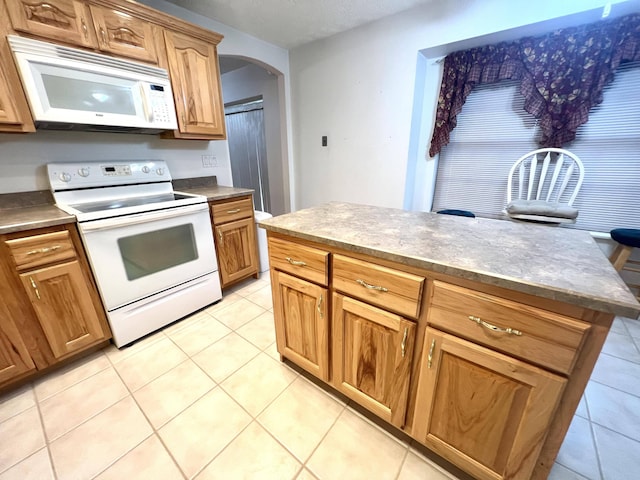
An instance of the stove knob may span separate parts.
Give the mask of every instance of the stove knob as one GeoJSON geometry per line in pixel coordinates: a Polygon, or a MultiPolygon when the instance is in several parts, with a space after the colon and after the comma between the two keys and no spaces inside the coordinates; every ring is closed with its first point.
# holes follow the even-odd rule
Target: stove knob
{"type": "Polygon", "coordinates": [[[162,167],[156,169],[156,173],[159,175],[164,175],[164,168],[160,168],[162,167]]]}
{"type": "Polygon", "coordinates": [[[150,172],[150,168],[149,167],[145,165],[146,166],[143,166],[141,170],[142,170],[142,172],[146,174],[150,172]]]}
{"type": "Polygon", "coordinates": [[[59,175],[59,179],[65,183],[70,181],[71,180],[71,176],[69,173],[65,172],[64,172],[59,175]]]}
{"type": "Polygon", "coordinates": [[[78,174],[83,177],[88,177],[90,173],[90,169],[88,168],[81,168],[78,170],[78,174]]]}

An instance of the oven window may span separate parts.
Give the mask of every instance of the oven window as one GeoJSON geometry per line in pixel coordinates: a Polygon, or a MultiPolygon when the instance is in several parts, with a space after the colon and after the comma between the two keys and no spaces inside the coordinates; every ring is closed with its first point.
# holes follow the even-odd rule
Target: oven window
{"type": "Polygon", "coordinates": [[[179,265],[198,259],[198,255],[192,223],[169,228],[147,232],[118,239],[118,244],[128,280],[134,280],[179,265]]]}

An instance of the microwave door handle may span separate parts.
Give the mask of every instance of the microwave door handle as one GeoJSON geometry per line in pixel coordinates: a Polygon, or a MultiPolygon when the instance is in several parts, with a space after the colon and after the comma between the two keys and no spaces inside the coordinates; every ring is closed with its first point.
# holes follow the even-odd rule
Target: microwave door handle
{"type": "Polygon", "coordinates": [[[153,113],[149,106],[147,93],[144,86],[144,83],[140,82],[139,85],[142,102],[142,106],[144,113],[146,119],[149,124],[153,121],[153,113]]]}
{"type": "Polygon", "coordinates": [[[207,203],[188,206],[154,212],[147,212],[121,217],[117,217],[81,223],[81,230],[84,232],[91,232],[111,229],[152,222],[186,215],[200,211],[208,210],[207,203]]]}

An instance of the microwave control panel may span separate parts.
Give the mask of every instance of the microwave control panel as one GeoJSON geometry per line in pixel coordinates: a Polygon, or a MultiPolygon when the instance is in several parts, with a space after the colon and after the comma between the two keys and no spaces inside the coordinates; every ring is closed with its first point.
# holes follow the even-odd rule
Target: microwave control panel
{"type": "Polygon", "coordinates": [[[153,119],[154,123],[169,123],[173,120],[170,114],[172,110],[170,107],[171,102],[169,97],[172,93],[165,86],[154,84],[149,84],[149,94],[153,119]]]}

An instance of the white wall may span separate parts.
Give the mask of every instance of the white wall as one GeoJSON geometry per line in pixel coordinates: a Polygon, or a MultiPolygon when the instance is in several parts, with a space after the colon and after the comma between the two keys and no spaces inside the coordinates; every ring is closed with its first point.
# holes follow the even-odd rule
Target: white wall
{"type": "MultiPolygon", "coordinates": [[[[44,164],[58,161],[159,159],[167,161],[174,178],[217,175],[219,185],[231,185],[231,173],[227,141],[162,140],[158,136],[106,133],[38,131],[32,134],[0,134],[0,194],[49,188],[45,173],[44,164]],[[203,168],[201,156],[206,155],[216,155],[218,167],[203,168]]],[[[226,53],[254,59],[282,73],[282,80],[278,83],[284,105],[280,108],[284,116],[290,117],[289,94],[289,64],[288,51],[260,40],[220,23],[161,0],[143,0],[142,3],[225,35],[218,49],[219,53],[226,53]]],[[[284,123],[287,127],[284,154],[287,162],[291,149],[290,120],[286,117],[284,123]]]]}
{"type": "Polygon", "coordinates": [[[263,107],[270,199],[271,211],[272,215],[279,215],[289,211],[288,168],[283,162],[280,122],[280,110],[277,77],[263,68],[253,64],[222,75],[222,81],[223,99],[225,104],[248,99],[253,97],[262,96],[263,100],[263,107]]]}
{"type": "MultiPolygon", "coordinates": [[[[430,137],[439,82],[439,65],[424,58],[422,51],[433,57],[447,53],[449,44],[472,46],[466,40],[481,37],[476,45],[491,43],[499,37],[492,34],[500,32],[511,38],[532,33],[532,29],[516,30],[520,27],[601,7],[605,0],[575,0],[571,1],[541,0],[534,2],[507,0],[452,0],[447,2],[430,3],[362,27],[299,47],[291,52],[292,90],[297,206],[304,207],[332,200],[351,201],[381,206],[414,208],[430,199],[431,180],[423,181],[432,171],[433,160],[426,160],[426,146],[430,137]],[[328,147],[321,147],[321,135],[328,135],[328,147]],[[417,171],[421,181],[412,184],[417,171]]],[[[559,28],[564,23],[555,21],[552,28],[559,28]]]]}

